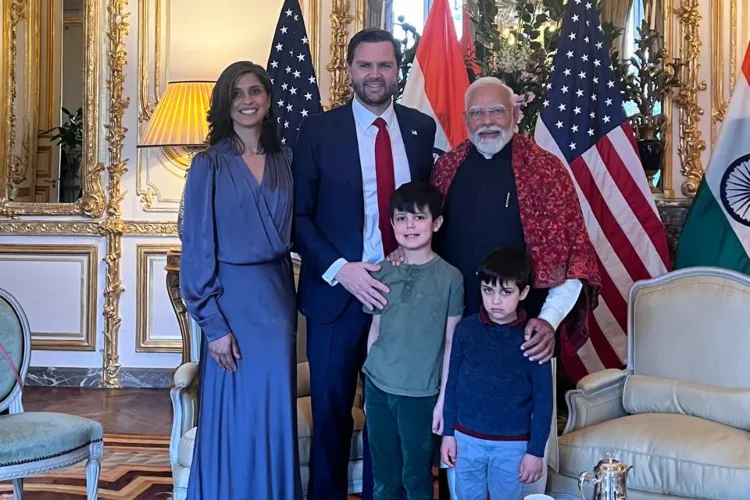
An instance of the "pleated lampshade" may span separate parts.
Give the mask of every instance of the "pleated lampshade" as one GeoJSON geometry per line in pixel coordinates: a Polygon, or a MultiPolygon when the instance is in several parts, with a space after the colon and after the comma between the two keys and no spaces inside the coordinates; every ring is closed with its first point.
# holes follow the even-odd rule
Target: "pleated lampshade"
{"type": "Polygon", "coordinates": [[[155,110],[139,143],[138,147],[195,146],[204,145],[208,132],[208,125],[206,117],[211,95],[215,82],[197,81],[178,81],[168,83],[164,93],[160,98],[155,110]]]}

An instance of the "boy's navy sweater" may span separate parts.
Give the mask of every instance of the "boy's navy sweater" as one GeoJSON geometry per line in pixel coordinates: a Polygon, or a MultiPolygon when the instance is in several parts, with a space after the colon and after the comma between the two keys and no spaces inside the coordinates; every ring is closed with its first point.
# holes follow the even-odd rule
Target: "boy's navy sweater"
{"type": "Polygon", "coordinates": [[[444,435],[453,436],[455,430],[475,437],[492,440],[528,440],[527,454],[543,458],[546,441],[550,433],[553,405],[552,373],[550,363],[540,364],[524,357],[520,347],[524,342],[525,311],[519,309],[518,320],[506,325],[499,325],[491,322],[484,311],[466,318],[460,322],[455,331],[451,351],[449,374],[445,393],[444,410],[444,435]]]}

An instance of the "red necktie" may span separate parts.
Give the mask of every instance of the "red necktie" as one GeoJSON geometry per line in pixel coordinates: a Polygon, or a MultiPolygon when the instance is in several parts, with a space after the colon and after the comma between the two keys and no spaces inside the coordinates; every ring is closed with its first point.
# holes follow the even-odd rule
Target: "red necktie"
{"type": "Polygon", "coordinates": [[[387,256],[397,248],[397,244],[391,223],[390,198],[395,189],[395,180],[393,156],[390,137],[386,127],[386,122],[381,118],[377,118],[373,123],[378,129],[375,144],[375,156],[379,218],[379,228],[381,232],[384,255],[387,256]]]}

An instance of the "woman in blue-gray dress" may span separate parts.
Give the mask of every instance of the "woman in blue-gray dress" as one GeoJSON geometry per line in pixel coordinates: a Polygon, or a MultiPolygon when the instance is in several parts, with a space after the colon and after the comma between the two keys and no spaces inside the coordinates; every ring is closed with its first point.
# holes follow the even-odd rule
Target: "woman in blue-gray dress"
{"type": "Polygon", "coordinates": [[[223,71],[214,88],[208,115],[210,148],[194,157],[185,186],[180,280],[182,294],[190,314],[202,328],[198,426],[187,496],[196,500],[298,500],[302,498],[298,458],[296,416],[296,310],[293,271],[290,257],[293,190],[288,148],[282,147],[277,134],[270,78],[262,67],[250,62],[236,62],[223,71]]]}

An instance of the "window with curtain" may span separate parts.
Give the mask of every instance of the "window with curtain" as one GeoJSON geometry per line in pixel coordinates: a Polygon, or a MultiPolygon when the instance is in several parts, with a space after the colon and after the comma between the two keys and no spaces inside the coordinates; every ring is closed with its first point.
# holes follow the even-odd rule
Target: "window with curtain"
{"type": "MultiPolygon", "coordinates": [[[[405,33],[399,24],[398,20],[400,16],[404,16],[404,21],[416,28],[417,32],[422,33],[431,7],[435,0],[390,0],[386,5],[386,16],[390,18],[386,21],[386,25],[397,39],[404,39],[405,33]]],[[[449,5],[452,12],[455,28],[459,40],[462,32],[463,0],[448,0],[449,5]]]]}

